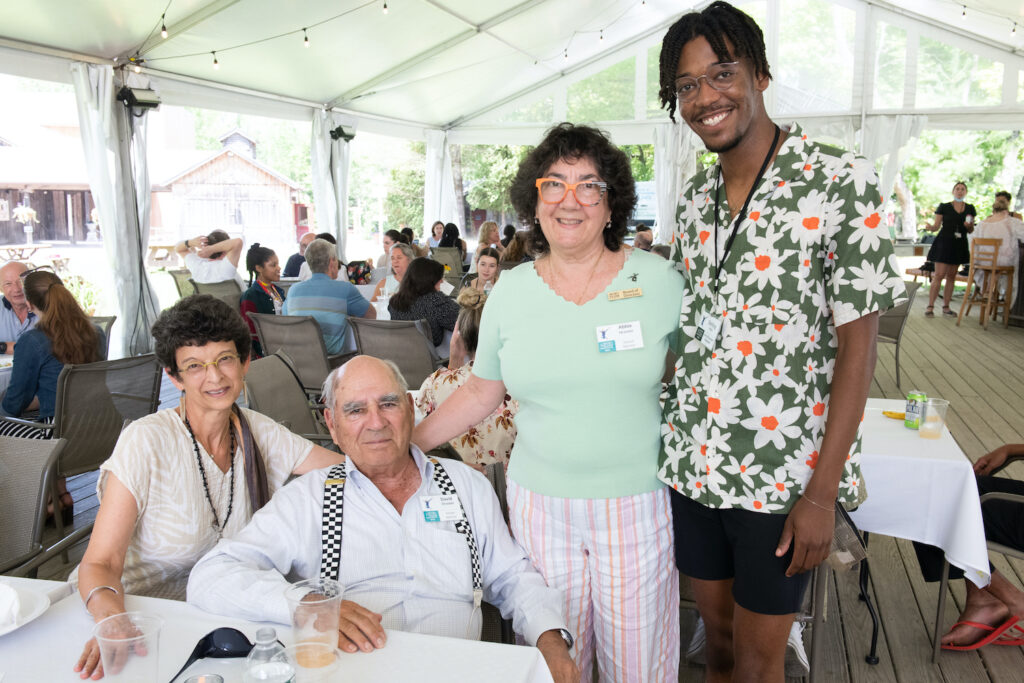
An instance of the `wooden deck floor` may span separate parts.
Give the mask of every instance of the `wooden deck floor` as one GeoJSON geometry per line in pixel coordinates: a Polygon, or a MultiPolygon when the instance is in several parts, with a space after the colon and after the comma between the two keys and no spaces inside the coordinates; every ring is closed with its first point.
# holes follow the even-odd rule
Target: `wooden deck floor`
{"type": "MultiPolygon", "coordinates": [[[[878,651],[880,663],[872,667],[863,660],[869,648],[870,619],[858,596],[856,574],[836,575],[829,592],[823,681],[926,683],[937,681],[962,682],[1024,683],[1024,648],[988,647],[976,653],[942,653],[937,665],[930,664],[930,645],[939,585],[924,583],[910,542],[878,535],[871,537],[872,596],[879,610],[882,624],[878,651]]],[[[951,401],[950,431],[962,449],[973,461],[1003,443],[1024,441],[1024,329],[991,324],[984,331],[974,317],[957,328],[955,318],[924,318],[924,296],[917,297],[901,344],[902,389],[916,388],[951,401]]],[[[894,346],[881,344],[871,397],[898,398],[906,394],[895,386],[894,346]]],[[[95,515],[95,474],[77,476],[71,484],[75,500],[76,524],[91,522],[95,515]]],[[[951,586],[944,623],[946,627],[954,622],[964,600],[963,581],[954,581],[951,586]]],[[[992,556],[998,570],[1019,586],[1024,586],[1024,563],[992,556]]],[[[70,566],[52,562],[39,573],[42,578],[63,578],[80,558],[84,547],[72,551],[70,566]]],[[[703,681],[702,667],[682,665],[679,681],[703,681]]],[[[683,613],[683,648],[689,640],[695,618],[692,611],[683,613]]],[[[178,395],[166,381],[161,406],[176,405],[178,395]]],[[[1015,463],[1004,474],[1024,480],[1024,463],[1015,463]]],[[[959,300],[954,300],[954,309],[959,311],[959,300]]]]}

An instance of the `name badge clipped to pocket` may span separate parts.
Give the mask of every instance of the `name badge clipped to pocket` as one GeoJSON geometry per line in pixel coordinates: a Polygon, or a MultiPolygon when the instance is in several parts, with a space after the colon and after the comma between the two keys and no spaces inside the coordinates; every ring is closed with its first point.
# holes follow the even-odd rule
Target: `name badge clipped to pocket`
{"type": "Polygon", "coordinates": [[[424,496],[420,498],[420,505],[426,522],[434,522],[463,521],[464,515],[458,497],[454,494],[444,494],[440,495],[424,496]]]}
{"type": "Polygon", "coordinates": [[[605,353],[643,348],[643,342],[640,321],[628,322],[596,327],[596,331],[599,353],[605,353]]]}
{"type": "Polygon", "coordinates": [[[709,349],[714,349],[721,331],[722,321],[717,317],[711,314],[704,313],[695,334],[697,340],[709,349]]]}

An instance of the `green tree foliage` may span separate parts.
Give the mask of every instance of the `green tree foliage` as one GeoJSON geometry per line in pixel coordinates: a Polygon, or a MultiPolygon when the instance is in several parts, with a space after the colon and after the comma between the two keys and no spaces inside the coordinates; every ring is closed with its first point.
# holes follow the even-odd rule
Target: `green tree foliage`
{"type": "Polygon", "coordinates": [[[644,181],[649,181],[654,179],[654,150],[653,145],[647,144],[643,145],[624,145],[620,147],[629,157],[633,176],[635,181],[639,182],[644,181]]]}
{"type": "Polygon", "coordinates": [[[468,188],[467,199],[472,209],[483,209],[495,212],[512,212],[512,206],[507,193],[516,174],[521,160],[530,147],[503,145],[466,145],[462,147],[463,175],[465,184],[468,188]]]}
{"type": "Polygon", "coordinates": [[[387,226],[395,228],[404,223],[420,234],[424,221],[425,147],[424,142],[411,142],[408,147],[412,158],[406,163],[391,168],[389,172],[389,182],[384,204],[387,226]]]}
{"type": "Polygon", "coordinates": [[[567,119],[576,122],[590,122],[620,120],[632,120],[634,115],[635,58],[631,57],[570,86],[567,93],[567,119]]]}
{"type": "Polygon", "coordinates": [[[1024,150],[1019,132],[1001,131],[947,131],[927,130],[922,134],[901,173],[917,203],[918,213],[917,224],[932,223],[935,209],[940,202],[951,201],[953,183],[963,180],[968,186],[967,202],[975,204],[981,217],[989,215],[994,194],[998,189],[1013,192],[1020,181],[1020,163],[1024,158],[1024,150]]]}

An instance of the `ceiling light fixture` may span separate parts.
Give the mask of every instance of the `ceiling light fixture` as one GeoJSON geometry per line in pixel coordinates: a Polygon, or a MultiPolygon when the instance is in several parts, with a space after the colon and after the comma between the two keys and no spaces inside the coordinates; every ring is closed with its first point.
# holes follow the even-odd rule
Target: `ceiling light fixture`
{"type": "Polygon", "coordinates": [[[165,15],[162,15],[161,20],[161,36],[164,40],[168,37],[168,33],[165,22],[165,15]]]}
{"type": "Polygon", "coordinates": [[[308,37],[307,30],[306,28],[303,28],[304,42],[304,47],[307,48],[310,46],[310,42],[308,37]]]}
{"type": "Polygon", "coordinates": [[[215,50],[210,53],[213,55],[213,68],[217,71],[220,67],[219,62],[217,58],[215,50]]]}

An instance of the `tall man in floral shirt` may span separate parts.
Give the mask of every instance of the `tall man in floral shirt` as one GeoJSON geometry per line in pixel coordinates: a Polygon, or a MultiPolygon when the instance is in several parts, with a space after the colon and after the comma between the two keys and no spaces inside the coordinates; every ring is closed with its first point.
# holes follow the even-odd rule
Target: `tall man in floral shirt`
{"type": "Polygon", "coordinates": [[[683,190],[673,252],[691,292],[683,306],[674,380],[664,397],[663,447],[659,476],[672,487],[678,569],[691,577],[705,627],[708,680],[782,681],[787,638],[812,570],[829,554],[836,501],[853,508],[867,496],[858,463],[858,430],[875,364],[877,317],[905,294],[880,210],[875,171],[867,160],[808,140],[796,125],[780,128],[767,116],[762,95],[771,80],[761,31],[750,17],[721,1],[686,15],[667,31],[660,58],[661,101],[674,119],[675,109],[711,151],[719,153],[718,165],[697,174],[683,190]]]}

